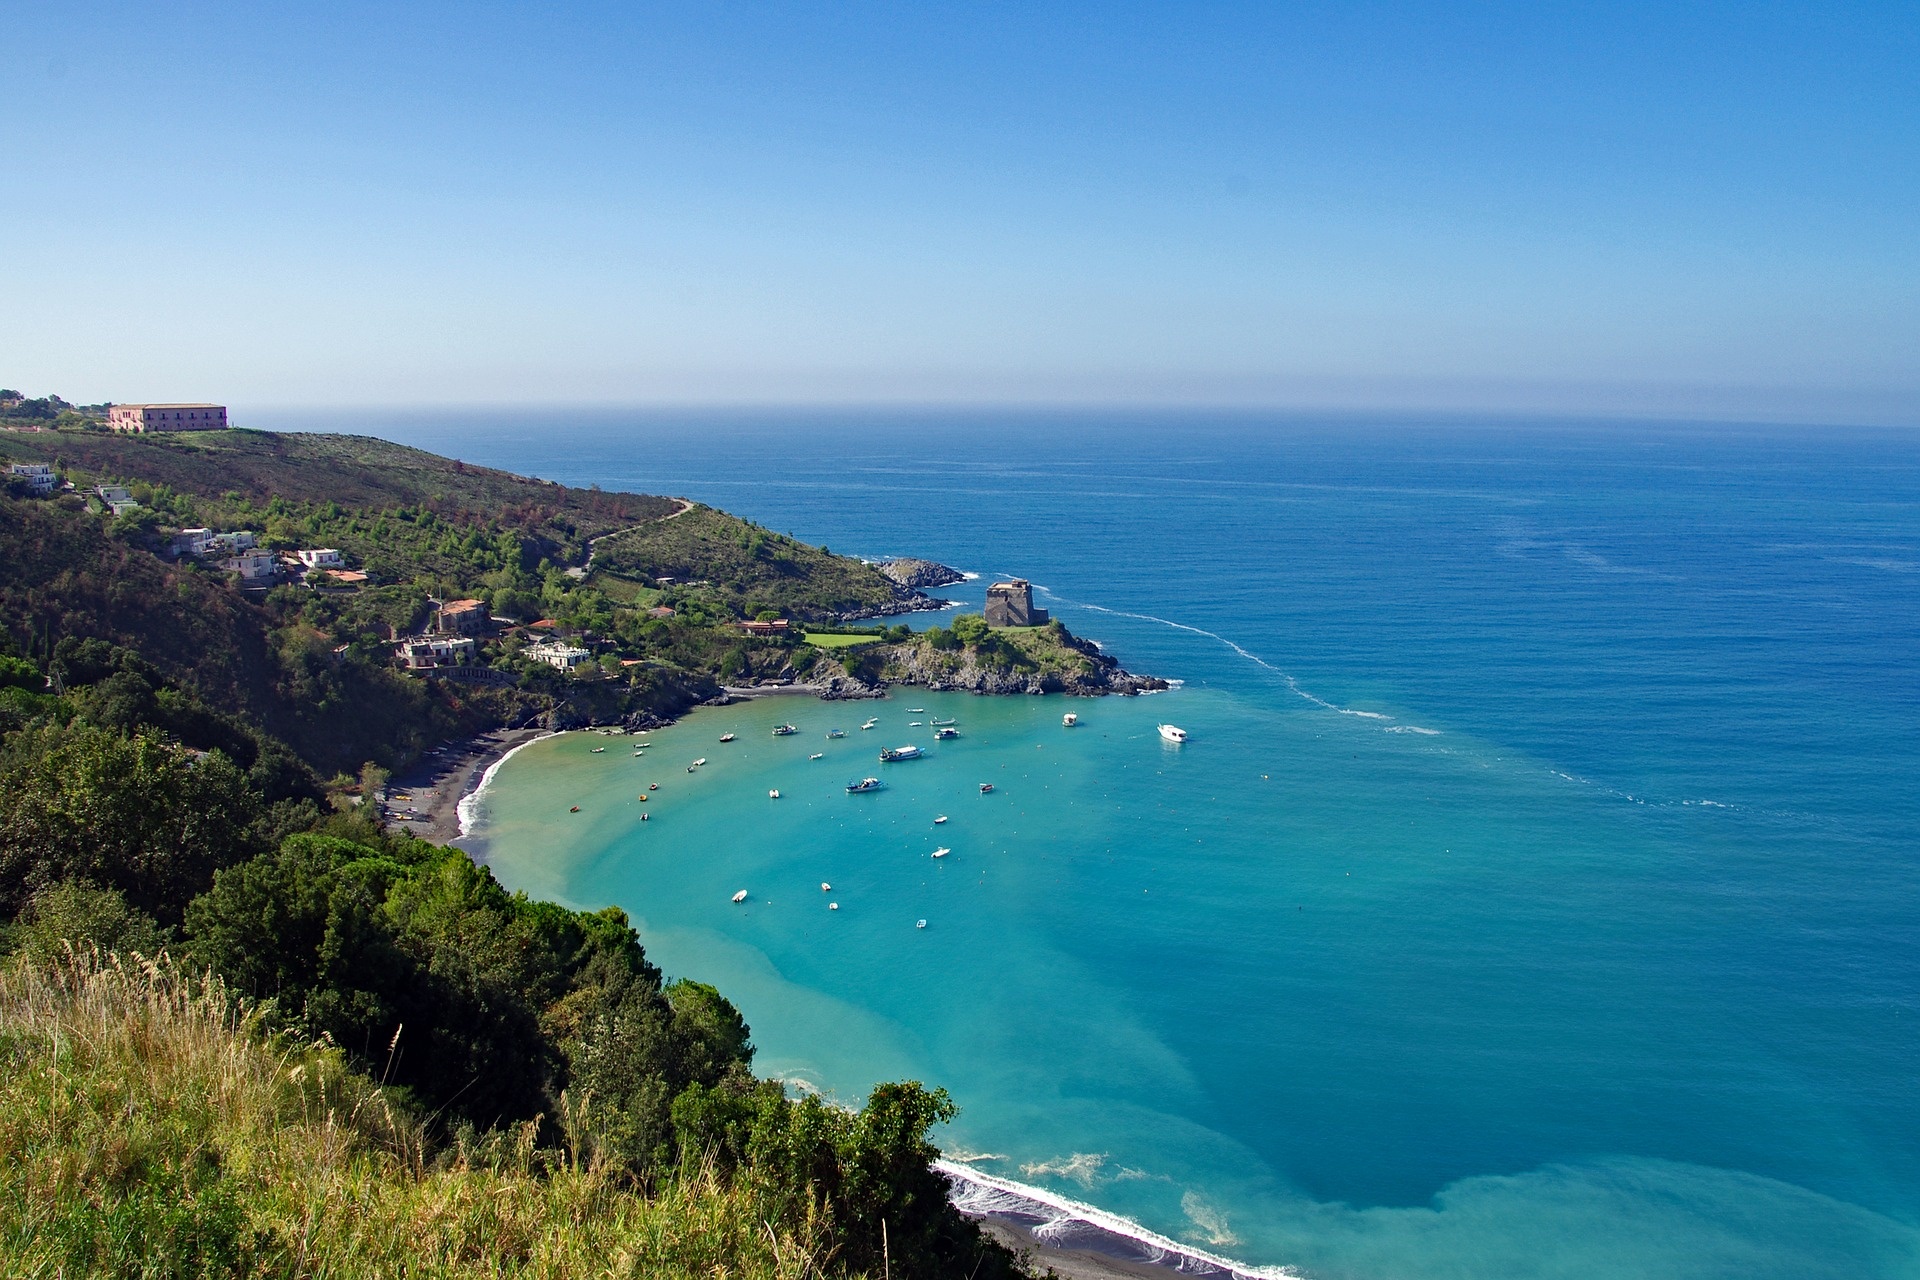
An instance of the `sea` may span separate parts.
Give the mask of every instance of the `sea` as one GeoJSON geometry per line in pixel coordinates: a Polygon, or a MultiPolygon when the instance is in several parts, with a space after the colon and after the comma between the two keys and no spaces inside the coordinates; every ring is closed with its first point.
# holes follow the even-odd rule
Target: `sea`
{"type": "Polygon", "coordinates": [[[853,1105],[878,1081],[910,1077],[948,1090],[960,1113],[936,1138],[975,1207],[1023,1205],[1063,1241],[1093,1222],[1204,1267],[1343,1280],[1920,1277],[1920,432],[1705,424],[1102,412],[488,411],[275,415],[261,426],[359,431],[570,484],[686,496],[848,555],[921,555],[977,576],[942,593],[976,610],[991,579],[1029,578],[1039,605],[1170,691],[1140,698],[982,697],[902,688],[873,704],[779,697],[704,709],[640,739],[575,732],[535,742],[498,767],[469,807],[469,846],[507,886],[583,908],[623,907],[666,972],[717,984],[747,1015],[762,1072],[853,1105]],[[882,765],[877,749],[908,744],[924,758],[882,765]]]}

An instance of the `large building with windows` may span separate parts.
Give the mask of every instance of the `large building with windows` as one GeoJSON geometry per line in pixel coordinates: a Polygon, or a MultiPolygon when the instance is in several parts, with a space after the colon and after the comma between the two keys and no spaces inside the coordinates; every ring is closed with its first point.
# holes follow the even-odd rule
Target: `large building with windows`
{"type": "Polygon", "coordinates": [[[112,430],[133,433],[188,431],[225,429],[229,426],[226,406],[198,403],[175,404],[115,404],[109,408],[109,425],[112,430]]]}

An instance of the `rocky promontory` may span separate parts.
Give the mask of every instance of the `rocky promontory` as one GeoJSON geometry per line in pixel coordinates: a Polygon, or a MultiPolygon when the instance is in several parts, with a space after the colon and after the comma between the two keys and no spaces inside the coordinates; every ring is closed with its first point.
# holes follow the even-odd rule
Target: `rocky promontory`
{"type": "Polygon", "coordinates": [[[956,584],[966,580],[966,575],[951,567],[927,560],[913,557],[901,557],[880,562],[874,566],[899,586],[911,590],[921,590],[956,584]]]}
{"type": "Polygon", "coordinates": [[[804,681],[824,698],[881,697],[888,686],[919,686],[935,691],[962,691],[992,695],[1057,693],[1078,696],[1135,695],[1169,689],[1167,680],[1128,672],[1092,642],[1075,636],[1057,622],[1039,628],[987,630],[964,641],[941,629],[918,633],[903,641],[877,643],[845,651],[838,660],[822,659],[807,673],[804,681]]]}

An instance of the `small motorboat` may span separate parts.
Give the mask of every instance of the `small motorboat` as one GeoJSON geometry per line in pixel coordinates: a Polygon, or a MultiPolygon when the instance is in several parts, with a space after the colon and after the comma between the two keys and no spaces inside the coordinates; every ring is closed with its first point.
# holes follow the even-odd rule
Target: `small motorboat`
{"type": "Polygon", "coordinates": [[[927,921],[923,918],[916,921],[915,929],[925,929],[927,926],[927,921]]]}
{"type": "Polygon", "coordinates": [[[786,723],[774,727],[771,731],[773,736],[789,736],[798,732],[797,727],[790,723],[786,723]]]}
{"type": "Polygon", "coordinates": [[[734,741],[736,737],[735,733],[730,732],[722,735],[718,740],[722,743],[728,743],[734,741]]]}
{"type": "Polygon", "coordinates": [[[591,753],[596,754],[604,753],[606,749],[605,747],[595,747],[591,749],[591,753]]]}
{"type": "Polygon", "coordinates": [[[649,798],[648,793],[641,793],[637,796],[637,800],[642,803],[648,802],[649,798]]]}
{"type": "Polygon", "coordinates": [[[570,807],[570,812],[575,813],[580,812],[580,806],[575,805],[570,807]]]}
{"type": "Polygon", "coordinates": [[[943,858],[951,853],[951,849],[944,846],[936,849],[931,855],[933,859],[938,859],[943,858]]]}
{"type": "Polygon", "coordinates": [[[830,902],[827,908],[831,911],[837,911],[839,908],[837,902],[830,902]]]}
{"type": "Polygon", "coordinates": [[[1185,743],[1188,739],[1188,733],[1183,729],[1170,724],[1161,724],[1157,726],[1160,737],[1166,742],[1177,745],[1185,743]]]}
{"type": "Polygon", "coordinates": [[[817,760],[823,758],[823,753],[813,753],[809,756],[809,760],[817,760]]]}
{"type": "Polygon", "coordinates": [[[820,887],[822,892],[830,892],[832,885],[828,882],[822,882],[820,887]]]}
{"type": "Polygon", "coordinates": [[[745,901],[749,896],[748,891],[743,889],[733,895],[731,901],[737,904],[745,901]]]}
{"type": "Polygon", "coordinates": [[[770,799],[776,800],[781,798],[781,792],[777,789],[770,789],[768,794],[770,799]]]}
{"type": "Polygon", "coordinates": [[[923,727],[921,721],[913,721],[909,723],[909,727],[923,727]]]}
{"type": "Polygon", "coordinates": [[[920,758],[922,754],[921,749],[916,746],[908,744],[900,747],[883,749],[879,754],[879,759],[883,762],[893,762],[910,760],[920,758]]]}
{"type": "Polygon", "coordinates": [[[648,789],[650,792],[658,789],[658,783],[651,783],[648,785],[648,789]]]}
{"type": "Polygon", "coordinates": [[[880,779],[873,777],[868,777],[857,782],[848,784],[845,789],[849,794],[856,794],[876,791],[883,788],[884,784],[880,779]]]}
{"type": "Polygon", "coordinates": [[[835,728],[826,732],[825,737],[831,739],[845,738],[848,735],[844,729],[835,728]]]}
{"type": "Polygon", "coordinates": [[[693,763],[694,767],[703,767],[708,762],[707,758],[701,757],[703,758],[697,758],[693,763]]]}
{"type": "Polygon", "coordinates": [[[948,816],[943,814],[937,816],[933,821],[935,825],[944,825],[948,820],[948,816]]]}
{"type": "Polygon", "coordinates": [[[877,717],[867,719],[860,727],[863,731],[873,729],[877,724],[877,717]]]}
{"type": "Polygon", "coordinates": [[[640,816],[640,821],[647,821],[650,817],[650,813],[643,812],[640,816]]]}
{"type": "Polygon", "coordinates": [[[928,720],[928,725],[936,727],[957,725],[957,718],[952,718],[942,719],[935,717],[928,720]]]}
{"type": "Polygon", "coordinates": [[[1073,727],[1077,725],[1078,718],[1076,713],[1069,712],[1062,715],[1062,721],[1063,727],[1073,727]]]}
{"type": "Polygon", "coordinates": [[[935,740],[943,740],[956,738],[959,736],[957,728],[949,726],[936,729],[934,736],[935,740]]]}
{"type": "Polygon", "coordinates": [[[924,713],[925,709],[916,707],[914,708],[908,708],[909,712],[913,714],[919,714],[924,713]]]}
{"type": "Polygon", "coordinates": [[[645,753],[641,751],[635,751],[633,757],[637,759],[642,757],[645,753]]]}
{"type": "Polygon", "coordinates": [[[982,795],[994,792],[994,784],[984,782],[979,785],[979,790],[982,795]]]}

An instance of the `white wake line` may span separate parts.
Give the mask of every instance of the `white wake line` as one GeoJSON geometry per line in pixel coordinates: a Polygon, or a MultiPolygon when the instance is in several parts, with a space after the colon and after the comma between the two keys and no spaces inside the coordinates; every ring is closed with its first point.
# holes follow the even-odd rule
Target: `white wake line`
{"type": "MultiPolygon", "coordinates": [[[[1047,595],[1070,606],[1122,617],[1151,622],[1213,639],[1247,660],[1278,676],[1294,694],[1314,705],[1339,714],[1382,721],[1393,721],[1395,717],[1382,713],[1346,708],[1323,699],[1302,688],[1295,677],[1226,637],[1204,629],[1164,618],[1074,601],[1042,587],[1047,595]]],[[[1409,731],[1436,736],[1440,731],[1425,729],[1412,729],[1409,731]]]]}
{"type": "Polygon", "coordinates": [[[1106,1231],[1149,1246],[1175,1258],[1193,1259],[1252,1280],[1298,1280],[1300,1273],[1288,1267],[1260,1267],[1238,1262],[1161,1235],[1127,1218],[1046,1190],[985,1173],[953,1160],[942,1158],[934,1160],[933,1167],[951,1178],[994,1190],[1060,1214],[1049,1225],[1069,1220],[1079,1220],[1106,1231]]]}

